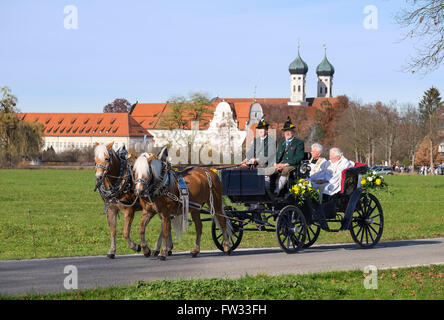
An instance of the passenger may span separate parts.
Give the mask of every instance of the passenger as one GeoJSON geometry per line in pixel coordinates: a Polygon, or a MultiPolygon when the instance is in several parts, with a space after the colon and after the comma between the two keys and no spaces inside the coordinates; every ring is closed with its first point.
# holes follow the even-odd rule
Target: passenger
{"type": "Polygon", "coordinates": [[[285,187],[289,176],[291,172],[297,168],[300,164],[304,157],[304,142],[294,137],[294,133],[295,125],[291,123],[290,116],[285,123],[283,129],[285,138],[279,143],[278,148],[276,155],[276,163],[274,164],[275,170],[275,174],[280,173],[281,174],[275,188],[274,193],[279,194],[281,190],[285,187]]]}
{"type": "Polygon", "coordinates": [[[331,148],[329,154],[330,160],[326,162],[325,169],[317,173],[316,179],[311,179],[312,185],[316,188],[320,190],[321,194],[325,194],[330,196],[340,191],[341,189],[341,184],[342,172],[343,170],[354,166],[354,162],[351,161],[345,158],[339,148],[331,148]]]}
{"type": "Polygon", "coordinates": [[[325,158],[321,157],[323,150],[323,146],[318,143],[316,143],[311,146],[311,155],[310,164],[309,164],[311,169],[310,172],[310,179],[312,180],[316,180],[319,173],[326,169],[327,160],[325,158]]]}
{"type": "Polygon", "coordinates": [[[275,155],[276,149],[276,142],[273,138],[268,135],[269,124],[262,118],[259,122],[256,128],[258,136],[253,140],[249,149],[246,154],[246,159],[243,160],[242,165],[253,165],[257,167],[264,168],[272,164],[275,155]]]}

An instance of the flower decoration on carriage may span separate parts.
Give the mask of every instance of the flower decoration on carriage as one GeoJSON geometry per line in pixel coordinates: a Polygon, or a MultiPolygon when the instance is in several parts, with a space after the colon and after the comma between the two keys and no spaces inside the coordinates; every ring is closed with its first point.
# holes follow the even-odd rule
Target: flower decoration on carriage
{"type": "Polygon", "coordinates": [[[371,189],[376,190],[380,190],[385,189],[389,186],[385,183],[383,176],[378,174],[373,170],[369,170],[366,174],[361,177],[360,186],[363,189],[367,191],[371,189]]]}
{"type": "Polygon", "coordinates": [[[319,193],[317,189],[313,188],[310,181],[306,179],[302,178],[297,181],[290,189],[290,194],[294,196],[298,204],[299,205],[303,205],[304,202],[307,197],[309,197],[313,200],[317,202],[319,202],[319,193]]]}

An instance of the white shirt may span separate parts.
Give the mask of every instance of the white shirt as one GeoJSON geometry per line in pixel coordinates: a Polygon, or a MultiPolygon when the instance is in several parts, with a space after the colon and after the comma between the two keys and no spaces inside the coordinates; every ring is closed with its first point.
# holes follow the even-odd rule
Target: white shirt
{"type": "Polygon", "coordinates": [[[327,163],[328,162],[325,158],[321,157],[315,162],[317,163],[310,163],[309,165],[311,169],[310,172],[310,179],[313,180],[323,180],[317,177],[321,174],[319,173],[327,169],[327,163]]]}
{"type": "Polygon", "coordinates": [[[315,180],[328,180],[328,183],[323,185],[323,193],[329,195],[333,195],[341,190],[341,186],[342,172],[343,170],[354,166],[354,162],[349,160],[342,156],[338,161],[334,163],[328,160],[325,164],[325,170],[319,171],[315,180]]]}

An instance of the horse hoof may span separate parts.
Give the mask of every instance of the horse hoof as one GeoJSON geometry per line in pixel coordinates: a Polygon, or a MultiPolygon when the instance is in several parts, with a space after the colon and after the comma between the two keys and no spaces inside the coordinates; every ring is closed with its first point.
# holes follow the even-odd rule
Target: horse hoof
{"type": "Polygon", "coordinates": [[[165,261],[166,259],[166,257],[161,255],[158,255],[158,259],[162,261],[165,261]]]}
{"type": "Polygon", "coordinates": [[[160,251],[153,251],[152,255],[155,257],[157,257],[160,253],[160,251]]]}
{"type": "Polygon", "coordinates": [[[172,255],[172,251],[168,251],[168,256],[171,256],[172,255]]]}
{"type": "Polygon", "coordinates": [[[191,255],[192,258],[196,258],[198,256],[198,252],[192,252],[191,255]]]}
{"type": "Polygon", "coordinates": [[[114,259],[115,258],[115,254],[107,254],[107,257],[110,259],[114,259]]]}
{"type": "Polygon", "coordinates": [[[232,252],[232,250],[229,250],[224,252],[226,256],[230,256],[232,252]]]}
{"type": "Polygon", "coordinates": [[[142,250],[141,245],[138,245],[136,250],[137,252],[141,252],[141,248],[142,250]]]}
{"type": "Polygon", "coordinates": [[[151,250],[149,250],[148,253],[144,253],[144,256],[147,257],[147,258],[151,256],[151,250]]]}

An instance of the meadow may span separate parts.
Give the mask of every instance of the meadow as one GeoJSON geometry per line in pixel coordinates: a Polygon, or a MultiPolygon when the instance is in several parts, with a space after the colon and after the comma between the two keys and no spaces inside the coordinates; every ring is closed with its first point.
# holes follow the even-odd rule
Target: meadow
{"type": "MultiPolygon", "coordinates": [[[[11,259],[39,258],[88,255],[106,255],[109,248],[109,230],[103,210],[103,203],[99,195],[93,192],[94,184],[94,172],[90,170],[0,170],[0,260],[11,259]]],[[[444,237],[444,176],[424,176],[396,175],[385,178],[390,187],[390,192],[378,192],[377,196],[380,200],[383,207],[385,218],[384,232],[381,241],[444,237]]],[[[261,232],[245,232],[240,247],[278,247],[273,233],[261,232]]],[[[331,233],[322,232],[316,244],[327,243],[348,243],[352,242],[349,232],[331,233]]],[[[175,241],[174,251],[187,251],[193,247],[195,238],[194,226],[191,226],[180,241],[175,241]]],[[[128,247],[122,235],[123,215],[118,219],[117,254],[134,253],[128,247]]],[[[160,221],[156,216],[147,228],[147,241],[152,248],[160,231],[160,221]]],[[[210,232],[211,223],[205,221],[201,245],[202,250],[215,249],[210,232]]],[[[137,212],[134,220],[131,236],[134,241],[139,242],[140,238],[138,232],[141,212],[137,212]]]]}

